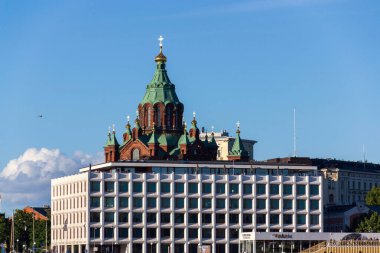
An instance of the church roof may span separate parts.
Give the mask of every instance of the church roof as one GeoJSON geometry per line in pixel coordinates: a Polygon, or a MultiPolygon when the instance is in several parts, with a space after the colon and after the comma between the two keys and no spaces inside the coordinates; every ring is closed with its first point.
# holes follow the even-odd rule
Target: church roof
{"type": "Polygon", "coordinates": [[[166,70],[165,65],[166,57],[163,55],[161,47],[160,53],[155,59],[157,63],[156,69],[152,80],[147,86],[145,94],[142,101],[141,100],[141,105],[148,103],[152,105],[161,102],[166,105],[166,104],[171,103],[176,104],[180,104],[180,102],[175,91],[175,86],[170,80],[166,70]]]}

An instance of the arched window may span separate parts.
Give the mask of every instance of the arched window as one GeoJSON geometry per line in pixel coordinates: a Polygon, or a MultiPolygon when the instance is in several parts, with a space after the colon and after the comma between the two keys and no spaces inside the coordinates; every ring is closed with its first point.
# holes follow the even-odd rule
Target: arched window
{"type": "Polygon", "coordinates": [[[139,160],[140,156],[140,154],[139,149],[134,149],[132,153],[132,160],[139,160]]]}
{"type": "Polygon", "coordinates": [[[156,120],[154,121],[156,121],[156,125],[159,126],[161,126],[161,110],[159,106],[157,108],[156,106],[156,111],[155,116],[156,120]]]}
{"type": "Polygon", "coordinates": [[[169,107],[166,109],[166,126],[167,128],[171,127],[172,110],[170,107],[169,107]]]}
{"type": "Polygon", "coordinates": [[[151,107],[148,107],[147,114],[147,122],[148,120],[147,124],[149,128],[151,125],[151,107]]]}

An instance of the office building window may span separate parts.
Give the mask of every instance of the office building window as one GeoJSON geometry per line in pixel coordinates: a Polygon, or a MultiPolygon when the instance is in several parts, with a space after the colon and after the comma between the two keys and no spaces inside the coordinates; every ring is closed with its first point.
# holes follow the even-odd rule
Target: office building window
{"type": "Polygon", "coordinates": [[[133,207],[136,208],[142,208],[142,202],[143,204],[142,198],[138,197],[134,197],[133,200],[133,207]]]}
{"type": "Polygon", "coordinates": [[[302,196],[306,194],[306,186],[304,185],[298,185],[296,186],[297,192],[297,196],[302,196]]]}
{"type": "Polygon", "coordinates": [[[262,210],[260,209],[266,209],[266,200],[264,199],[256,199],[256,209],[262,210]]]}
{"type": "Polygon", "coordinates": [[[132,232],[133,234],[133,238],[142,238],[142,228],[133,228],[132,232]]]}
{"type": "Polygon", "coordinates": [[[198,222],[198,214],[196,213],[189,213],[188,216],[188,220],[189,224],[197,224],[198,222]]]}
{"type": "Polygon", "coordinates": [[[219,239],[224,239],[225,237],[225,229],[216,229],[216,238],[219,239]]]}
{"type": "Polygon", "coordinates": [[[279,224],[279,214],[270,214],[270,224],[273,225],[279,224]]]}
{"type": "Polygon", "coordinates": [[[270,187],[270,194],[273,195],[278,195],[279,193],[279,185],[277,184],[271,184],[270,187]]]}
{"type": "Polygon", "coordinates": [[[207,208],[212,208],[212,199],[208,198],[202,198],[202,208],[206,209],[207,208]]]}
{"type": "Polygon", "coordinates": [[[157,234],[156,236],[156,228],[147,228],[146,231],[146,237],[149,238],[156,238],[157,234]]]}
{"type": "Polygon", "coordinates": [[[156,183],[154,182],[148,182],[147,185],[147,192],[150,193],[155,193],[156,191],[156,183]]]}
{"type": "Polygon", "coordinates": [[[279,208],[279,199],[270,199],[270,209],[273,210],[278,210],[279,208]]]}
{"type": "Polygon", "coordinates": [[[212,219],[212,215],[209,213],[203,213],[202,216],[202,223],[204,224],[211,223],[212,219]]]}
{"type": "Polygon", "coordinates": [[[296,202],[297,206],[297,210],[305,210],[306,208],[306,200],[299,199],[298,198],[296,202]]]}
{"type": "Polygon", "coordinates": [[[244,225],[252,224],[252,214],[243,214],[243,221],[244,225]]]}
{"type": "Polygon", "coordinates": [[[243,199],[243,209],[252,209],[252,199],[243,199]]]}
{"type": "Polygon", "coordinates": [[[319,215],[315,215],[314,214],[310,215],[310,224],[313,225],[318,225],[319,223],[319,215]]]}
{"type": "Polygon", "coordinates": [[[184,213],[175,213],[175,223],[178,224],[184,223],[184,213]]]}
{"type": "Polygon", "coordinates": [[[230,202],[229,208],[231,209],[235,209],[239,208],[239,199],[231,199],[229,200],[230,202]]]}
{"type": "Polygon", "coordinates": [[[230,214],[229,217],[229,223],[231,224],[235,224],[239,223],[239,215],[237,214],[230,214]]]}
{"type": "Polygon", "coordinates": [[[109,193],[110,192],[114,192],[114,182],[104,182],[105,186],[105,192],[109,193]]]}
{"type": "Polygon", "coordinates": [[[90,215],[90,222],[96,222],[94,223],[99,222],[100,222],[100,213],[98,212],[91,212],[90,215]]]}
{"type": "Polygon", "coordinates": [[[206,228],[202,229],[202,238],[205,239],[211,239],[211,229],[204,229],[206,228]]]}
{"type": "Polygon", "coordinates": [[[256,220],[257,224],[266,224],[266,214],[256,214],[256,220]]]}
{"type": "Polygon", "coordinates": [[[175,193],[184,193],[184,183],[175,183],[175,193]]]}
{"type": "Polygon", "coordinates": [[[310,209],[313,210],[319,210],[319,200],[310,200],[310,209]]]}
{"type": "Polygon", "coordinates": [[[170,213],[161,213],[161,223],[170,223],[171,218],[169,217],[171,216],[170,213]]]}
{"type": "Polygon", "coordinates": [[[239,184],[234,183],[230,183],[232,184],[229,184],[230,190],[230,194],[239,194],[239,184]]]}
{"type": "Polygon", "coordinates": [[[105,217],[105,222],[114,222],[114,213],[112,212],[106,212],[104,213],[105,217]]]}
{"type": "Polygon", "coordinates": [[[289,225],[293,224],[293,215],[289,214],[284,214],[283,217],[283,221],[284,225],[289,225]]]}
{"type": "Polygon", "coordinates": [[[189,189],[188,190],[190,194],[194,194],[198,193],[198,184],[196,183],[189,183],[188,185],[189,189]]]}
{"type": "Polygon", "coordinates": [[[100,207],[100,197],[91,197],[90,201],[90,205],[92,208],[96,208],[100,207]]]}
{"type": "Polygon", "coordinates": [[[198,208],[198,199],[196,198],[189,198],[188,200],[188,204],[190,209],[197,208],[198,208]]]}
{"type": "Polygon", "coordinates": [[[246,194],[252,194],[252,185],[250,184],[243,184],[243,193],[246,194]]]}
{"type": "Polygon", "coordinates": [[[170,193],[170,183],[166,182],[161,182],[161,193],[170,193]]]}
{"type": "Polygon", "coordinates": [[[157,222],[156,215],[157,217],[156,213],[152,213],[148,212],[147,215],[147,223],[155,223],[157,222]]]}
{"type": "Polygon", "coordinates": [[[219,209],[224,209],[225,207],[225,199],[221,199],[217,198],[216,201],[216,208],[219,209]]]}
{"type": "Polygon", "coordinates": [[[124,239],[128,238],[128,228],[119,228],[119,239],[123,240],[124,239]]]}
{"type": "Polygon", "coordinates": [[[203,194],[207,194],[211,193],[212,189],[211,188],[211,183],[202,183],[202,192],[203,194]]]}
{"type": "Polygon", "coordinates": [[[175,232],[174,230],[175,234],[175,238],[184,238],[184,229],[182,228],[175,228],[175,232]]]}
{"type": "Polygon", "coordinates": [[[147,198],[147,207],[150,208],[156,208],[157,204],[155,203],[157,203],[157,199],[155,198],[147,198]]]}
{"type": "Polygon", "coordinates": [[[178,209],[184,208],[184,198],[175,198],[175,208],[178,209]]]}
{"type": "Polygon", "coordinates": [[[112,228],[106,228],[108,227],[104,228],[104,237],[108,239],[109,238],[113,238],[114,236],[114,229],[112,228]]]}
{"type": "Polygon", "coordinates": [[[91,181],[90,186],[90,191],[93,192],[100,192],[100,182],[98,181],[91,181]]]}
{"type": "Polygon", "coordinates": [[[141,193],[142,191],[142,182],[133,182],[133,192],[136,193],[141,193]]]}
{"type": "Polygon", "coordinates": [[[310,185],[310,195],[312,196],[319,195],[319,185],[310,185]]]}
{"type": "Polygon", "coordinates": [[[216,220],[216,223],[219,224],[224,224],[225,222],[225,214],[221,214],[217,213],[215,216],[216,220]]]}
{"type": "Polygon", "coordinates": [[[170,237],[170,230],[172,229],[166,228],[161,228],[161,237],[167,238],[165,237],[170,237]]]}
{"type": "Polygon", "coordinates": [[[128,192],[128,182],[119,182],[119,191],[120,193],[124,193],[128,192]]]}
{"type": "Polygon", "coordinates": [[[161,198],[161,208],[170,208],[171,199],[169,198],[161,198]]]}
{"type": "Polygon", "coordinates": [[[194,239],[198,238],[198,229],[195,229],[191,228],[188,230],[189,236],[189,238],[194,239]]]}
{"type": "Polygon", "coordinates": [[[266,185],[264,184],[256,184],[256,194],[259,195],[266,194],[266,185]]]}
{"type": "Polygon", "coordinates": [[[219,183],[217,183],[216,186],[216,193],[219,194],[225,194],[225,184],[219,183]]]}
{"type": "Polygon", "coordinates": [[[124,223],[128,222],[128,213],[122,212],[120,212],[118,213],[119,217],[119,223],[124,223]]]}
{"type": "Polygon", "coordinates": [[[305,225],[306,223],[306,215],[304,214],[297,214],[297,225],[305,225]]]}
{"type": "Polygon", "coordinates": [[[105,197],[105,207],[108,208],[113,208],[114,206],[114,197],[105,197]]]}
{"type": "Polygon", "coordinates": [[[289,199],[284,199],[283,202],[283,209],[285,210],[289,210],[293,208],[293,200],[289,199]]]}
{"type": "Polygon", "coordinates": [[[128,207],[128,197],[119,197],[119,206],[120,208],[124,208],[128,207]]]}
{"type": "Polygon", "coordinates": [[[132,215],[133,223],[139,223],[143,222],[142,215],[142,213],[133,213],[132,215]]]}
{"type": "Polygon", "coordinates": [[[293,186],[289,184],[284,184],[283,187],[283,195],[292,195],[293,193],[293,186]]]}

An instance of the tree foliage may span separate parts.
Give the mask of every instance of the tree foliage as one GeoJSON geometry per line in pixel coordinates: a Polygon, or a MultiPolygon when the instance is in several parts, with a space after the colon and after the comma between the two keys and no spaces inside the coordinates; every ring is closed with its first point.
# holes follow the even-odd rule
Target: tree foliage
{"type": "Polygon", "coordinates": [[[380,205],[380,187],[374,187],[368,192],[365,199],[366,203],[366,205],[380,205]]]}
{"type": "Polygon", "coordinates": [[[356,229],[356,232],[368,232],[379,233],[380,231],[380,217],[377,212],[373,212],[373,213],[363,219],[356,229]]]}
{"type": "MultiPolygon", "coordinates": [[[[17,248],[19,252],[24,252],[24,250],[33,248],[33,214],[24,212],[23,210],[16,210],[14,214],[14,225],[15,247],[15,251],[17,248]]],[[[49,221],[39,220],[34,220],[34,237],[37,249],[45,249],[46,245],[45,241],[47,240],[47,244],[50,245],[50,216],[49,221]],[[46,231],[47,232],[47,239],[46,237],[46,231]]],[[[0,243],[7,242],[7,250],[11,249],[10,245],[11,227],[11,219],[6,219],[0,216],[0,243]]]]}

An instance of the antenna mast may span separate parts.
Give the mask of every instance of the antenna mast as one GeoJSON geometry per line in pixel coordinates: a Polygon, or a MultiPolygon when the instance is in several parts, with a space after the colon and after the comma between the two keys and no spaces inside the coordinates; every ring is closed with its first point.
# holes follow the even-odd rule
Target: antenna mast
{"type": "Polygon", "coordinates": [[[293,119],[293,136],[294,134],[293,139],[293,155],[295,158],[297,154],[296,153],[297,149],[296,151],[296,108],[294,108],[293,119]]]}

